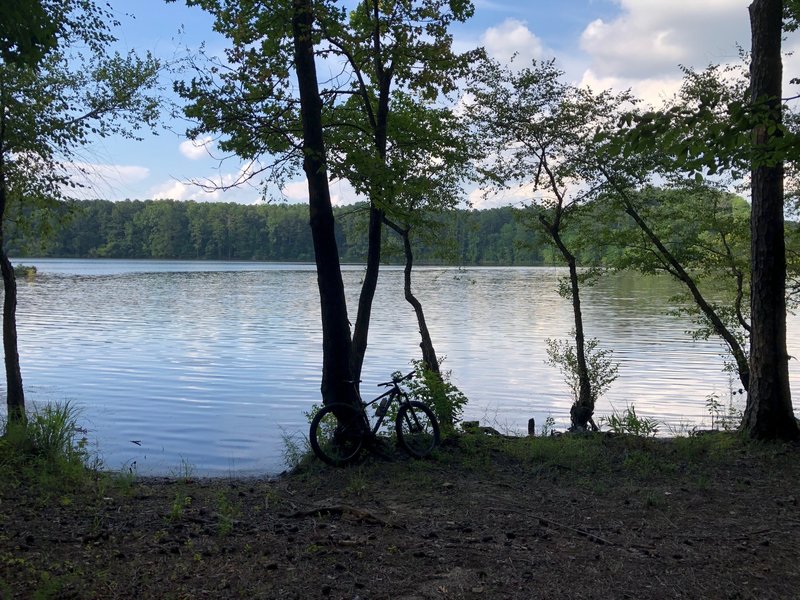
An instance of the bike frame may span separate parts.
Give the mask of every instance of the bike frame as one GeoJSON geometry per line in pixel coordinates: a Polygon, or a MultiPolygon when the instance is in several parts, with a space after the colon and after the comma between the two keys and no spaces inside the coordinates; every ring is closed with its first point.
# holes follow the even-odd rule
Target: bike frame
{"type": "Polygon", "coordinates": [[[354,384],[354,388],[361,405],[365,423],[372,436],[375,436],[383,423],[388,413],[388,408],[391,403],[397,401],[401,405],[409,401],[407,395],[399,386],[397,380],[390,383],[391,388],[372,400],[368,402],[363,401],[359,391],[358,386],[354,384]],[[387,410],[383,414],[378,416],[377,421],[372,425],[366,408],[382,400],[388,396],[387,410]]]}

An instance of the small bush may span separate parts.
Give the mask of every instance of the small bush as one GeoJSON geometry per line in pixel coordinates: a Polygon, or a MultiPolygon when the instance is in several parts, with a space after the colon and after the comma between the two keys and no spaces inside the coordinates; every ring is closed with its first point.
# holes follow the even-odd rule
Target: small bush
{"type": "Polygon", "coordinates": [[[38,272],[36,267],[31,265],[25,265],[19,264],[14,267],[14,272],[16,277],[22,277],[31,278],[35,276],[38,272]]]}
{"type": "MultiPolygon", "coordinates": [[[[460,422],[464,407],[468,401],[467,397],[451,382],[451,371],[443,371],[438,375],[425,367],[423,361],[414,361],[415,375],[409,382],[408,386],[409,394],[415,399],[423,402],[431,407],[442,429],[442,433],[448,434],[453,432],[456,424],[460,422]]],[[[445,360],[441,358],[440,365],[445,360]]]]}
{"type": "Polygon", "coordinates": [[[607,424],[612,432],[620,434],[627,434],[639,437],[653,437],[657,434],[659,427],[658,421],[645,417],[640,417],[636,414],[634,405],[631,405],[620,414],[615,411],[610,415],[601,417],[601,423],[607,424]]]}
{"type": "MultiPolygon", "coordinates": [[[[612,358],[613,352],[609,349],[598,348],[599,341],[595,338],[586,340],[584,347],[585,359],[591,397],[591,405],[588,409],[588,419],[592,418],[596,401],[603,395],[617,378],[619,365],[612,358]]],[[[572,341],[568,340],[556,340],[547,338],[547,355],[546,364],[558,368],[571,392],[573,400],[573,411],[579,406],[581,389],[577,350],[572,341]]],[[[574,416],[572,426],[576,427],[574,416]]]]}
{"type": "Polygon", "coordinates": [[[285,466],[291,470],[295,470],[313,457],[313,455],[308,438],[306,436],[297,433],[293,434],[283,430],[281,434],[283,443],[282,454],[282,459],[285,466]]]}
{"type": "Polygon", "coordinates": [[[79,412],[68,402],[63,403],[49,404],[34,412],[29,419],[27,429],[35,452],[46,461],[55,462],[62,460],[69,462],[85,463],[88,459],[86,430],[78,425],[79,412]]]}
{"type": "Polygon", "coordinates": [[[89,469],[97,469],[100,465],[99,460],[89,452],[86,430],[78,424],[80,413],[72,403],[65,402],[46,405],[33,411],[25,423],[5,423],[3,427],[3,436],[0,440],[0,468],[8,468],[15,476],[26,475],[45,481],[52,481],[56,486],[71,480],[81,481],[89,469]]]}

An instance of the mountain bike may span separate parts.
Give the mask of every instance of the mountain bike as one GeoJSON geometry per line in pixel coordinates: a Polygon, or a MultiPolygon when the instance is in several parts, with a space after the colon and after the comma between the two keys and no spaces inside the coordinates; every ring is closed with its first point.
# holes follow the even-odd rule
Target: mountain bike
{"type": "Polygon", "coordinates": [[[398,403],[394,424],[398,445],[412,457],[423,458],[431,453],[440,440],[440,427],[432,410],[422,402],[409,400],[407,393],[400,387],[400,383],[412,379],[413,371],[402,377],[394,376],[391,381],[380,383],[377,387],[390,387],[387,391],[367,403],[362,400],[356,382],[352,382],[360,406],[342,403],[335,403],[323,406],[312,419],[310,430],[310,444],[316,456],[329,465],[342,466],[354,462],[364,447],[379,443],[378,431],[389,414],[392,403],[398,403]],[[376,422],[371,425],[366,408],[377,403],[376,422]]]}

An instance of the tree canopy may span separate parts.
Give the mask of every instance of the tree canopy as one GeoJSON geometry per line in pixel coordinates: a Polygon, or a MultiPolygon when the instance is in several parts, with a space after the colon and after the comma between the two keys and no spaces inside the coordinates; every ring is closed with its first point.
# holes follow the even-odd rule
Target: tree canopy
{"type": "Polygon", "coordinates": [[[15,214],[23,220],[16,225],[25,226],[24,217],[41,209],[46,217],[33,222],[49,226],[51,211],[76,188],[84,186],[83,177],[87,170],[83,151],[93,138],[113,135],[135,137],[141,127],[153,124],[157,118],[159,99],[152,91],[156,86],[160,63],[148,54],[141,58],[132,52],[124,55],[111,51],[110,46],[115,40],[113,29],[117,24],[110,9],[91,0],[25,0],[17,4],[4,3],[0,13],[0,130],[0,265],[4,282],[3,337],[9,414],[12,420],[25,420],[25,408],[16,332],[16,288],[14,272],[7,254],[7,240],[4,227],[8,209],[17,205],[15,214]]]}

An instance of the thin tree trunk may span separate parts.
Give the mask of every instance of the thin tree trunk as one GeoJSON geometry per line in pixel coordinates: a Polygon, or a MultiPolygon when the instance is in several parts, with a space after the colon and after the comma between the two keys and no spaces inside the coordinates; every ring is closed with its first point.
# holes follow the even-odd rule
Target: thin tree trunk
{"type": "Polygon", "coordinates": [[[574,319],[577,368],[579,380],[579,394],[570,411],[571,421],[571,429],[576,430],[586,430],[590,428],[595,431],[598,429],[593,420],[594,402],[585,354],[585,340],[579,291],[579,282],[575,257],[568,249],[560,236],[557,223],[551,224],[541,215],[540,221],[552,238],[567,263],[570,277],[570,285],[574,319]]]}
{"type": "Polygon", "coordinates": [[[632,218],[648,238],[671,268],[670,273],[687,287],[697,305],[711,324],[716,334],[720,336],[726,343],[736,363],[740,382],[745,390],[749,390],[750,380],[750,370],[745,352],[736,337],[724,324],[714,309],[703,296],[693,279],[655,233],[644,220],[633,205],[627,198],[623,198],[626,213],[632,218]]]}
{"type": "Polygon", "coordinates": [[[441,381],[441,376],[438,359],[427,325],[422,304],[413,294],[411,284],[411,278],[413,266],[413,255],[408,228],[403,228],[388,219],[384,219],[385,223],[401,236],[403,242],[405,259],[404,278],[404,296],[407,302],[412,305],[416,315],[421,339],[420,346],[425,369],[434,373],[441,381]]]}
{"type": "Polygon", "coordinates": [[[319,94],[312,40],[313,10],[311,0],[293,0],[293,31],[296,68],[300,98],[303,133],[304,169],[308,181],[310,219],[319,286],[323,340],[323,361],[321,391],[324,403],[345,402],[356,403],[357,399],[352,390],[350,364],[352,345],[344,289],[334,228],[334,220],[329,190],[321,112],[322,104],[319,94]]]}
{"type": "MultiPolygon", "coordinates": [[[[382,193],[373,192],[370,198],[370,217],[368,235],[368,249],[366,270],[359,298],[359,305],[353,335],[353,351],[351,361],[352,374],[356,381],[360,380],[361,373],[368,343],[368,335],[372,305],[377,284],[380,264],[382,229],[384,213],[381,206],[386,199],[382,193]]],[[[366,89],[362,87],[363,102],[373,128],[373,133],[376,153],[380,160],[385,163],[387,151],[389,104],[390,91],[393,75],[393,66],[384,67],[383,50],[380,27],[380,2],[376,0],[365,0],[364,7],[367,16],[373,20],[374,25],[372,33],[375,75],[378,83],[377,111],[372,112],[370,96],[366,89]]],[[[379,185],[373,185],[373,190],[379,189],[379,185]]]]}
{"type": "Polygon", "coordinates": [[[19,356],[16,320],[17,292],[16,279],[13,267],[6,252],[5,235],[5,217],[8,198],[5,166],[5,144],[7,128],[6,115],[2,108],[5,104],[5,87],[0,90],[2,97],[0,120],[0,270],[2,274],[4,295],[3,300],[3,336],[4,362],[6,378],[7,408],[8,420],[15,423],[25,423],[26,419],[25,401],[19,356]]]}
{"type": "Polygon", "coordinates": [[[353,334],[353,350],[351,358],[351,373],[354,380],[359,381],[367,346],[372,305],[378,280],[380,263],[383,213],[371,201],[368,235],[367,265],[359,297],[357,316],[353,334]]]}
{"type": "Polygon", "coordinates": [[[16,279],[13,267],[5,250],[4,228],[3,224],[6,202],[5,180],[0,185],[0,269],[2,273],[4,294],[3,305],[3,340],[8,416],[9,422],[24,423],[26,418],[24,391],[19,358],[16,319],[17,295],[16,279]]]}
{"type": "MultiPolygon", "coordinates": [[[[754,163],[751,180],[752,215],[751,220],[751,296],[752,324],[750,361],[751,377],[748,399],[742,426],[749,436],[760,439],[797,439],[800,433],[792,410],[786,341],[786,318],[785,287],[786,267],[784,234],[783,163],[767,165],[754,163]]],[[[753,104],[766,103],[774,123],[781,123],[782,72],[781,47],[783,4],[782,0],[754,0],[749,8],[752,34],[752,44],[750,78],[753,104]]],[[[762,146],[768,146],[777,132],[772,133],[763,124],[753,131],[755,150],[762,146]]]]}

